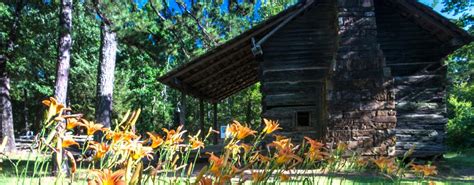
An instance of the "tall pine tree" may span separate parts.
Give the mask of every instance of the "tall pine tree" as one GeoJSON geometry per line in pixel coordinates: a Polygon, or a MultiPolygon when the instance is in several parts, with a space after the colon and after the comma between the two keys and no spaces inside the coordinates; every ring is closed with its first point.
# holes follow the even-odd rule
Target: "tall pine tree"
{"type": "Polygon", "coordinates": [[[113,95],[114,83],[114,78],[116,59],[117,48],[118,44],[117,39],[117,33],[113,29],[113,23],[100,11],[98,2],[95,4],[96,12],[102,21],[101,26],[101,37],[100,48],[99,63],[97,81],[97,89],[96,110],[95,116],[96,122],[100,123],[104,125],[104,127],[110,127],[112,122],[113,95]]]}
{"type": "Polygon", "coordinates": [[[13,17],[12,21],[4,54],[0,55],[0,107],[1,111],[0,115],[1,127],[1,131],[2,139],[6,137],[8,141],[5,149],[8,151],[13,151],[16,149],[15,142],[13,122],[13,113],[11,100],[10,93],[10,78],[8,74],[7,67],[7,63],[14,60],[14,53],[16,41],[17,41],[20,24],[20,20],[24,6],[23,0],[18,0],[14,5],[15,9],[14,10],[13,17]]]}
{"type": "Polygon", "coordinates": [[[72,42],[71,29],[72,31],[72,14],[73,4],[72,0],[61,0],[60,11],[60,21],[59,25],[60,29],[60,33],[58,47],[57,73],[56,74],[55,90],[54,95],[60,103],[66,104],[67,94],[69,80],[69,73],[71,56],[72,42]]]}

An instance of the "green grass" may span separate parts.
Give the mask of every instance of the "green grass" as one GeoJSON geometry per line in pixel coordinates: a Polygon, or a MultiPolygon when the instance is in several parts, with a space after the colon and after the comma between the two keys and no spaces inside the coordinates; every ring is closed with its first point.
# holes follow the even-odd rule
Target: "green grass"
{"type": "Polygon", "coordinates": [[[439,174],[446,179],[455,179],[469,181],[474,185],[474,149],[467,149],[467,150],[455,152],[450,152],[444,155],[444,159],[441,163],[440,168],[441,173],[439,174]]]}
{"type": "Polygon", "coordinates": [[[474,149],[469,149],[467,150],[466,150],[458,152],[451,152],[444,155],[445,160],[447,165],[452,166],[453,166],[474,167],[474,149]]]}
{"type": "MultiPolygon", "coordinates": [[[[434,181],[437,185],[449,185],[453,184],[455,185],[474,184],[474,179],[471,178],[474,174],[470,174],[470,171],[460,171],[463,170],[470,170],[474,173],[474,149],[457,152],[451,152],[444,155],[443,165],[448,167],[447,171],[440,169],[440,173],[441,177],[436,177],[434,181]],[[468,178],[461,176],[457,176],[461,172],[467,174],[468,178]],[[446,176],[442,174],[446,172],[446,176]]],[[[301,180],[303,177],[296,181],[292,181],[281,183],[275,183],[278,184],[350,184],[356,185],[369,184],[394,184],[394,182],[381,176],[366,174],[354,175],[341,176],[341,175],[330,177],[323,175],[321,175],[310,177],[305,181],[301,180]]],[[[47,176],[41,179],[27,177],[24,179],[19,179],[15,177],[14,169],[8,160],[3,159],[2,170],[0,173],[0,184],[37,184],[41,181],[50,184],[54,182],[54,177],[47,176]]],[[[411,179],[405,179],[400,182],[400,184],[420,184],[418,181],[411,179]]],[[[87,184],[84,175],[83,178],[75,180],[73,184],[87,184]]],[[[20,160],[26,160],[25,156],[17,156],[13,155],[13,162],[20,160]]],[[[26,161],[21,161],[18,165],[20,172],[26,165],[26,161]]],[[[78,168],[79,173],[83,174],[88,173],[78,168]]],[[[34,157],[30,157],[30,165],[32,165],[34,157]]],[[[46,160],[46,157],[42,158],[40,155],[40,160],[46,160]]],[[[246,184],[252,184],[249,180],[246,184]]],[[[163,181],[158,184],[165,184],[163,181]]],[[[425,182],[421,184],[427,184],[427,180],[425,182]]]]}
{"type": "MultiPolygon", "coordinates": [[[[285,182],[278,182],[274,184],[290,185],[293,184],[325,184],[354,185],[377,184],[396,184],[389,180],[378,178],[361,177],[353,178],[348,178],[334,177],[330,178],[326,176],[316,176],[314,177],[310,177],[306,180],[291,181],[285,182]]],[[[36,184],[40,181],[47,184],[51,184],[55,181],[53,177],[46,177],[41,179],[37,178],[26,178],[24,182],[26,183],[22,183],[21,178],[19,182],[18,179],[14,177],[0,177],[0,184],[5,185],[11,184],[36,184]]],[[[435,180],[434,182],[438,185],[466,185],[474,183],[472,182],[466,182],[450,180],[444,181],[435,180]]],[[[423,183],[413,180],[404,180],[399,183],[408,185],[415,184],[427,184],[428,181],[424,181],[423,183]]],[[[85,180],[77,180],[72,184],[87,184],[85,180]]],[[[253,183],[252,182],[248,181],[243,184],[249,185],[253,183]]],[[[165,182],[155,183],[156,184],[170,184],[165,182]]],[[[272,182],[267,182],[267,184],[273,184],[272,182]]],[[[144,184],[153,184],[151,182],[144,184]]],[[[179,184],[185,184],[184,182],[179,184]]]]}

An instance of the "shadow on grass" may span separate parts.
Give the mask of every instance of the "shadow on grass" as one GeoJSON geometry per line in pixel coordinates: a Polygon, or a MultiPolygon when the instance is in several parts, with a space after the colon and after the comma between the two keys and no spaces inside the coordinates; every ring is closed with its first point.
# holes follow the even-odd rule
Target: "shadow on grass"
{"type": "Polygon", "coordinates": [[[457,152],[451,152],[444,155],[445,161],[447,165],[452,166],[456,166],[461,165],[465,167],[470,167],[474,168],[474,149],[470,149],[466,150],[457,152]]]}

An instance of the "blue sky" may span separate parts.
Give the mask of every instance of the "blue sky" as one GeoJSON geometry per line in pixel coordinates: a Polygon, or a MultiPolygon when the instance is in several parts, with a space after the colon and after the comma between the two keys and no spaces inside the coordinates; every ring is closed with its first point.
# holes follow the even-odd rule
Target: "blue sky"
{"type": "MultiPolygon", "coordinates": [[[[442,13],[441,11],[443,8],[444,7],[440,1],[434,8],[436,11],[449,18],[456,18],[460,16],[461,15],[452,16],[454,15],[450,14],[442,13]]],[[[175,0],[168,0],[170,7],[171,8],[179,12],[180,12],[175,0]]],[[[229,0],[223,0],[223,6],[220,7],[223,9],[223,12],[227,12],[228,10],[226,9],[228,1],[229,0]]],[[[148,0],[133,0],[139,4],[139,6],[142,6],[147,3],[148,0]]],[[[433,4],[433,0],[418,0],[421,2],[430,6],[433,4]]],[[[259,7],[261,3],[262,0],[257,0],[257,7],[259,7]]],[[[469,13],[474,14],[474,8],[469,9],[469,13]]],[[[190,1],[188,0],[184,0],[185,3],[189,5],[190,1]]],[[[241,2],[241,0],[238,0],[238,2],[241,2]]]]}
{"type": "MultiPolygon", "coordinates": [[[[454,15],[450,14],[442,13],[441,11],[444,7],[440,1],[434,8],[434,10],[435,10],[440,13],[444,16],[450,18],[456,18],[460,16],[461,15],[452,16],[454,15]]],[[[418,0],[421,2],[430,6],[433,4],[433,0],[418,0]]],[[[474,14],[474,8],[472,8],[468,11],[470,14],[474,14]]]]}
{"type": "MultiPolygon", "coordinates": [[[[460,16],[461,15],[454,16],[450,14],[442,13],[441,11],[443,8],[444,7],[440,1],[434,8],[436,11],[449,18],[456,18],[460,16]]],[[[170,7],[175,10],[180,11],[177,4],[175,0],[168,0],[170,7]]],[[[143,6],[149,1],[147,0],[132,0],[137,3],[139,7],[143,6]]],[[[430,6],[433,4],[433,0],[417,0],[419,1],[430,6]]],[[[224,9],[228,6],[226,6],[229,0],[223,0],[223,6],[221,6],[221,7],[225,13],[228,10],[224,9]]],[[[260,6],[262,0],[257,0],[257,7],[260,6]]],[[[469,11],[470,14],[474,14],[474,8],[471,8],[469,11]]],[[[189,5],[190,1],[191,0],[184,0],[185,3],[189,5]]],[[[52,0],[43,0],[43,2],[48,3],[52,0]]],[[[238,0],[238,2],[241,2],[243,0],[238,0]]]]}

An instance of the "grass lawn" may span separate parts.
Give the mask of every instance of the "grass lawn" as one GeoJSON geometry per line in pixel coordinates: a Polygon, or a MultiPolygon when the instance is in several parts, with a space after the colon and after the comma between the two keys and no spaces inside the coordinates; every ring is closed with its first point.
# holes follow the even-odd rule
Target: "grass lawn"
{"type": "MultiPolygon", "coordinates": [[[[439,171],[439,175],[432,180],[437,184],[461,184],[474,184],[474,149],[472,149],[459,152],[452,152],[444,155],[444,160],[435,163],[437,164],[439,171]]],[[[292,181],[276,184],[352,184],[356,185],[361,184],[393,184],[394,182],[381,176],[370,174],[339,174],[331,176],[317,174],[312,176],[308,176],[306,180],[302,177],[297,181],[292,181]]],[[[19,179],[15,177],[15,167],[7,160],[3,158],[2,168],[0,175],[0,184],[40,184],[53,184],[56,178],[46,175],[42,178],[31,178],[31,172],[28,172],[25,178],[19,179]]],[[[23,160],[17,164],[20,174],[27,164],[32,167],[34,160],[45,160],[48,158],[44,156],[30,156],[30,162],[26,161],[27,158],[23,155],[8,155],[12,157],[12,161],[16,163],[19,159],[23,160]]],[[[83,169],[78,169],[75,180],[73,184],[87,184],[86,179],[87,171],[83,169]]],[[[406,179],[401,181],[401,184],[418,184],[420,183],[413,179],[406,179]]],[[[163,181],[162,180],[160,184],[168,184],[163,181]]],[[[251,182],[249,181],[244,184],[251,184],[251,182]]],[[[421,184],[428,184],[426,182],[421,184]]],[[[166,179],[167,182],[170,179],[166,179]]],[[[146,184],[152,184],[151,182],[146,184]]],[[[187,184],[183,182],[182,184],[187,184]]]]}
{"type": "MultiPolygon", "coordinates": [[[[356,177],[337,177],[317,176],[309,177],[305,180],[292,181],[284,182],[277,182],[276,184],[290,185],[291,184],[345,184],[352,185],[375,184],[394,184],[396,183],[386,179],[375,177],[366,177],[362,176],[356,177]]],[[[0,184],[4,185],[11,184],[39,184],[40,178],[32,178],[18,179],[14,177],[0,177],[0,184]]],[[[434,180],[433,182],[438,185],[448,185],[452,184],[459,185],[469,185],[474,183],[474,181],[445,180],[434,180]]],[[[45,177],[41,179],[42,184],[53,184],[55,180],[53,177],[45,177]]],[[[427,181],[420,183],[415,180],[402,180],[399,184],[427,184],[427,181]]],[[[75,180],[72,184],[81,184],[86,185],[87,183],[85,179],[81,179],[79,180],[75,180]]],[[[168,181],[171,179],[164,179],[161,181],[154,184],[170,184],[168,181]]],[[[183,181],[180,182],[175,184],[188,184],[183,181]]],[[[248,185],[252,184],[252,182],[248,181],[244,184],[248,185]]],[[[148,184],[153,184],[150,180],[148,184]]],[[[267,183],[273,184],[269,182],[267,183]]]]}
{"type": "Polygon", "coordinates": [[[463,151],[457,152],[451,152],[444,155],[444,160],[440,162],[440,170],[445,173],[440,173],[441,176],[446,176],[447,179],[455,179],[468,180],[473,181],[473,185],[474,183],[474,149],[468,149],[463,151]]]}

